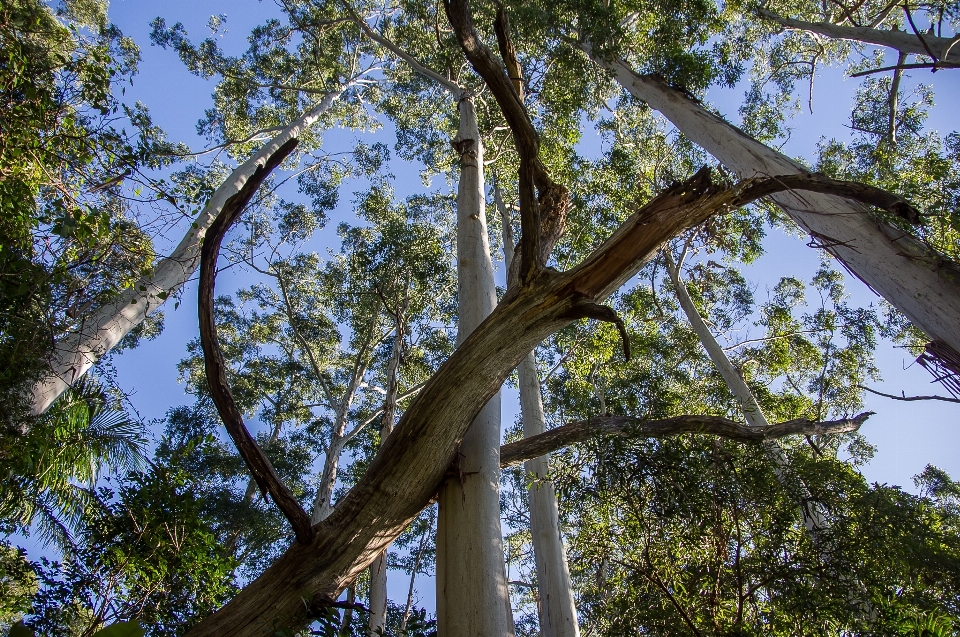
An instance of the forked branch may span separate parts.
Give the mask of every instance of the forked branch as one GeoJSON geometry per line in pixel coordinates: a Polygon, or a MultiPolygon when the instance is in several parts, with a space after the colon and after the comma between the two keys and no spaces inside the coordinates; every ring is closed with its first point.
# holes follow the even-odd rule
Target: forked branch
{"type": "Polygon", "coordinates": [[[481,39],[475,28],[468,2],[464,0],[446,0],[445,7],[453,29],[469,61],[493,93],[513,134],[515,146],[520,158],[518,181],[520,205],[521,229],[519,252],[519,280],[522,286],[532,280],[545,264],[550,252],[562,233],[570,201],[568,190],[551,179],[539,157],[539,137],[521,98],[522,86],[518,79],[515,87],[512,77],[519,78],[519,65],[516,58],[516,50],[509,36],[509,25],[503,7],[498,13],[496,28],[498,38],[505,60],[502,64],[481,39]]]}
{"type": "Polygon", "coordinates": [[[283,482],[262,450],[245,426],[240,412],[232,395],[226,373],[226,366],[219,343],[214,313],[214,297],[217,259],[224,236],[237,219],[265,179],[297,146],[298,140],[294,138],[282,145],[247,181],[237,194],[228,200],[206,234],[201,251],[199,294],[199,311],[200,337],[208,388],[226,429],[262,493],[271,497],[292,525],[299,543],[308,545],[313,537],[310,519],[300,504],[283,482]]]}

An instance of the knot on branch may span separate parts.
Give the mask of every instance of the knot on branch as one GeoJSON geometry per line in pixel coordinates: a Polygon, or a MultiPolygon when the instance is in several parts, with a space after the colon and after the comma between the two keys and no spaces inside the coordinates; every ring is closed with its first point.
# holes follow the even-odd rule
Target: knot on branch
{"type": "Polygon", "coordinates": [[[467,138],[463,139],[456,137],[450,143],[452,147],[466,165],[477,166],[477,145],[476,140],[467,138]]]}

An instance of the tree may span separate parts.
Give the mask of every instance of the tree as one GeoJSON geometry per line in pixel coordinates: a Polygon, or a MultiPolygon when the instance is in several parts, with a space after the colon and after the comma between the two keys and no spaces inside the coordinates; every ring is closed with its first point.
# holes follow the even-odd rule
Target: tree
{"type": "MultiPolygon", "coordinates": [[[[280,506],[279,528],[297,540],[222,609],[190,630],[193,635],[298,631],[315,618],[329,623],[335,607],[357,612],[358,579],[441,490],[439,579],[449,599],[441,603],[439,630],[456,633],[456,625],[486,625],[482,632],[509,634],[513,631],[500,547],[496,456],[517,462],[602,432],[631,436],[698,430],[760,441],[791,432],[853,431],[864,419],[839,412],[839,422],[817,422],[857,401],[823,379],[816,402],[803,391],[756,398],[781,403],[786,422],[758,431],[725,417],[739,413],[716,374],[708,384],[717,400],[692,406],[702,416],[673,411],[608,414],[612,392],[628,396],[625,387],[592,387],[575,422],[515,443],[527,452],[499,448],[499,426],[470,427],[510,374],[543,340],[584,318],[602,322],[607,356],[628,359],[637,342],[622,314],[630,305],[652,300],[642,292],[605,302],[678,234],[767,196],[779,196],[796,215],[835,217],[799,209],[796,191],[812,192],[846,211],[839,224],[884,246],[849,256],[844,246],[831,246],[855,269],[875,267],[877,286],[933,337],[950,338],[952,292],[942,302],[913,298],[917,280],[940,294],[928,266],[907,259],[906,278],[879,285],[896,273],[878,262],[892,250],[877,217],[909,226],[929,212],[875,187],[801,172],[758,141],[747,139],[682,94],[701,91],[723,73],[736,77],[736,55],[720,47],[713,58],[702,50],[709,33],[729,33],[713,5],[659,8],[587,6],[577,15],[568,6],[476,7],[479,34],[470,5],[460,0],[435,9],[404,5],[387,14],[336,3],[285,3],[289,24],[272,21],[255,32],[248,55],[236,59],[220,54],[214,42],[192,46],[181,29],[157,23],[156,41],[175,47],[195,72],[223,76],[216,110],[204,124],[238,159],[249,157],[255,137],[284,127],[272,149],[257,153],[206,208],[203,246],[192,236],[189,263],[201,262],[201,357],[192,366],[207,417],[213,414],[207,395],[236,443],[243,465],[231,454],[236,477],[242,465],[254,476],[241,499],[249,506],[256,487],[280,506]],[[225,247],[276,282],[245,293],[260,308],[247,317],[213,295],[218,255],[232,225],[247,218],[252,236],[274,249],[262,227],[320,214],[342,180],[331,174],[300,179],[305,194],[321,200],[311,211],[258,189],[281,164],[316,176],[324,162],[306,158],[320,146],[317,139],[288,127],[319,89],[325,96],[357,77],[356,59],[385,72],[373,82],[358,82],[328,114],[350,124],[372,123],[366,103],[395,120],[401,156],[422,158],[428,175],[443,173],[458,178],[458,231],[465,236],[458,249],[461,291],[458,347],[441,366],[419,365],[429,378],[403,410],[395,429],[375,452],[378,436],[359,437],[378,412],[392,408],[371,393],[353,409],[357,389],[377,377],[386,397],[396,392],[399,361],[404,276],[379,277],[396,258],[379,261],[365,228],[346,230],[348,263],[330,285],[347,293],[310,296],[309,285],[322,270],[299,254],[273,252],[265,267],[256,263],[248,244],[225,247]],[[614,147],[595,163],[576,155],[582,117],[604,108],[627,119],[643,108],[622,94],[593,64],[617,66],[620,79],[649,102],[669,103],[685,137],[719,152],[682,121],[707,122],[733,144],[727,162],[754,171],[738,184],[683,162],[667,182],[636,188],[630,159],[614,147]],[[497,303],[485,220],[484,149],[497,175],[515,175],[521,232],[510,269],[504,297],[497,303]],[[328,442],[316,522],[305,508],[308,468],[282,466],[286,424],[306,430],[305,448],[328,442]],[[363,459],[349,466],[350,491],[335,495],[343,439],[355,430],[363,459]],[[483,547],[481,578],[442,569],[471,557],[456,542],[483,547]],[[350,360],[313,360],[341,342],[338,325],[347,328],[350,360]],[[243,422],[255,413],[272,425],[258,440],[243,422]],[[881,209],[869,215],[847,202],[852,199],[881,209]],[[311,410],[322,403],[334,413],[328,421],[311,410]],[[487,438],[474,449],[461,445],[476,436],[487,438]],[[599,416],[584,407],[591,399],[600,404],[599,416]],[[758,156],[770,162],[761,170],[749,162],[758,156]],[[665,78],[633,74],[631,65],[665,78]],[[453,153],[445,141],[457,128],[453,153]],[[456,117],[448,102],[451,92],[457,99],[456,117]],[[342,381],[343,393],[323,388],[342,381]],[[277,408],[281,397],[300,403],[277,408]],[[467,302],[471,289],[484,303],[467,302]],[[349,587],[348,603],[337,599],[349,587]],[[462,609],[448,602],[465,598],[462,609]]],[[[782,521],[780,538],[794,527],[765,482],[731,508],[769,499],[778,519],[758,517],[754,529],[782,521]]],[[[213,192],[216,170],[200,175],[201,192],[213,192]]],[[[906,238],[900,244],[931,255],[918,239],[906,238]]],[[[372,206],[377,216],[393,216],[391,204],[372,206]]],[[[685,353],[699,352],[694,338],[685,334],[685,353]]],[[[370,152],[356,152],[354,162],[370,162],[370,152]]],[[[365,201],[392,199],[380,190],[365,201]]],[[[601,378],[599,354],[590,377],[601,378]]],[[[780,291],[788,305],[792,281],[780,291]]],[[[679,454],[699,453],[682,442],[679,454]]],[[[723,528],[710,540],[722,546],[723,528]]],[[[724,467],[719,451],[709,461],[724,467]]],[[[836,281],[824,273],[824,290],[836,281]]],[[[625,484],[616,497],[632,495],[625,484]]],[[[120,316],[105,308],[106,321],[120,316]]]]}

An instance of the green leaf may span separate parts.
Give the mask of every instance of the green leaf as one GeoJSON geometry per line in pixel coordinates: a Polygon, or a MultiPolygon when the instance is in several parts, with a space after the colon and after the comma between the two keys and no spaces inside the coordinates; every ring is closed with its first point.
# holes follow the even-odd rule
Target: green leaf
{"type": "Polygon", "coordinates": [[[93,635],[93,637],[143,637],[145,630],[136,622],[118,622],[100,630],[93,635]]]}

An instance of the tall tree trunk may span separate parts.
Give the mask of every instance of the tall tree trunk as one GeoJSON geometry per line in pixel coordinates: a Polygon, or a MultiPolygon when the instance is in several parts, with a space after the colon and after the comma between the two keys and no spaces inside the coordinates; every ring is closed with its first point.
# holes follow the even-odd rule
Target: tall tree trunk
{"type": "MultiPolygon", "coordinates": [[[[308,624],[312,614],[329,607],[430,502],[446,482],[449,488],[451,469],[476,415],[496,396],[509,374],[539,342],[578,319],[598,313],[596,308],[659,250],[663,243],[715,214],[784,186],[782,180],[755,180],[734,190],[713,185],[707,168],[685,182],[672,187],[637,210],[582,262],[568,271],[534,270],[524,287],[508,290],[500,304],[451,354],[409,405],[382,450],[328,518],[314,527],[310,545],[294,542],[272,565],[214,614],[188,629],[186,637],[261,637],[274,634],[281,626],[296,631],[308,624]]],[[[474,568],[469,576],[499,579],[502,596],[486,610],[509,617],[499,529],[494,519],[496,549],[486,554],[500,553],[495,569],[474,568]]],[[[504,629],[456,633],[472,635],[514,634],[508,621],[504,629]]],[[[469,484],[477,475],[463,476],[469,484]]],[[[462,499],[447,504],[463,506],[462,499]]],[[[849,192],[838,183],[838,192],[849,192]]],[[[528,457],[543,455],[544,449],[528,457]]]]}
{"type": "MultiPolygon", "coordinates": [[[[837,258],[855,275],[895,306],[931,338],[947,344],[955,351],[960,352],[960,268],[936,254],[915,238],[875,218],[862,205],[841,197],[811,192],[788,191],[772,195],[772,199],[821,246],[837,258]]],[[[669,120],[687,137],[710,153],[726,166],[745,177],[782,175],[805,173],[803,167],[782,154],[753,139],[718,116],[710,112],[681,92],[652,77],[637,75],[624,60],[606,60],[594,55],[596,63],[614,72],[618,82],[635,97],[645,101],[669,120]]]]}
{"type": "Polygon", "coordinates": [[[285,128],[233,172],[215,192],[174,251],[158,263],[151,274],[121,293],[116,300],[99,308],[83,319],[77,331],[64,336],[56,343],[50,365],[50,373],[32,389],[32,414],[44,413],[52,402],[80,377],[101,357],[111,350],[120,340],[141,323],[192,276],[199,266],[201,245],[204,235],[229,198],[237,194],[250,177],[281,147],[316,122],[341,94],[342,90],[329,93],[315,106],[285,128]]]}
{"type": "MultiPolygon", "coordinates": [[[[524,471],[536,481],[528,489],[531,535],[534,553],[539,597],[538,612],[541,637],[579,637],[579,627],[568,564],[560,530],[557,499],[553,482],[546,479],[549,471],[549,455],[544,455],[525,462],[524,471]]],[[[545,432],[545,419],[535,352],[531,351],[518,366],[519,390],[524,436],[528,438],[545,432]]],[[[503,231],[503,245],[506,270],[511,273],[515,245],[508,211],[501,197],[499,188],[495,185],[495,200],[500,212],[503,231]]]]}
{"type": "MultiPolygon", "coordinates": [[[[392,432],[396,413],[398,390],[398,371],[403,349],[405,325],[405,315],[409,300],[408,296],[403,307],[397,310],[395,327],[396,333],[387,372],[387,384],[380,430],[381,447],[392,432]]],[[[385,631],[387,608],[387,555],[389,545],[369,567],[370,589],[368,630],[370,637],[375,637],[385,631]]]]}
{"type": "MultiPolygon", "coordinates": [[[[483,636],[512,636],[515,632],[506,580],[500,522],[499,479],[500,397],[499,391],[480,410],[460,444],[452,475],[446,478],[438,495],[437,566],[436,570],[438,633],[440,637],[483,636]]],[[[458,347],[493,310],[497,302],[486,224],[482,145],[472,99],[462,99],[458,104],[460,119],[458,134],[453,143],[461,157],[461,170],[457,201],[458,317],[458,347]]]]}
{"type": "MultiPolygon", "coordinates": [[[[680,269],[668,248],[663,251],[668,272],[680,304],[698,338],[741,407],[748,425],[752,427],[765,428],[770,426],[755,396],[738,371],[733,365],[701,317],[680,277],[680,269]]],[[[804,524],[814,545],[826,559],[827,553],[824,533],[830,530],[830,522],[804,482],[790,468],[788,458],[777,440],[767,440],[762,443],[766,454],[772,464],[778,481],[798,502],[804,524]]],[[[868,622],[873,623],[877,618],[876,611],[862,583],[849,573],[838,573],[837,578],[851,587],[848,596],[851,603],[862,611],[868,622]]]]}

